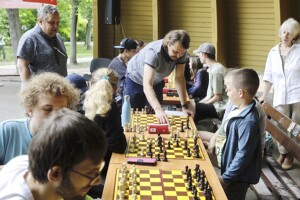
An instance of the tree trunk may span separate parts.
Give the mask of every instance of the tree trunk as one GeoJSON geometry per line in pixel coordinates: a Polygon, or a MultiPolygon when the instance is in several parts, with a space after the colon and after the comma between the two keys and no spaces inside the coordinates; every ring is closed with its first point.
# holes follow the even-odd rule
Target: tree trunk
{"type": "Polygon", "coordinates": [[[72,12],[71,23],[70,40],[70,64],[79,64],[77,63],[76,54],[76,35],[77,29],[78,11],[78,0],[72,0],[72,12]]]}
{"type": "MultiPolygon", "coordinates": [[[[9,29],[11,41],[13,51],[14,55],[15,65],[17,61],[17,50],[19,41],[21,37],[21,29],[19,17],[19,10],[17,9],[6,9],[6,11],[8,19],[9,25],[9,29]]],[[[18,72],[17,68],[16,69],[18,72]]]]}
{"type": "Polygon", "coordinates": [[[92,23],[92,19],[88,19],[88,21],[86,31],[86,39],[85,44],[86,42],[86,48],[87,50],[91,50],[91,37],[92,23]]]}

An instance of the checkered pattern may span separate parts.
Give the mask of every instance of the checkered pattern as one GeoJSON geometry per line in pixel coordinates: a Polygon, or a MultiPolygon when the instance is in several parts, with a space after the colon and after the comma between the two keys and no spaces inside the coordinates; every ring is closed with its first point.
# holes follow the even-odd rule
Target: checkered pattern
{"type": "MultiPolygon", "coordinates": [[[[203,159],[204,157],[202,152],[200,148],[199,149],[199,154],[200,158],[194,158],[193,148],[194,146],[194,139],[190,138],[186,139],[182,138],[179,138],[179,147],[176,147],[176,142],[174,139],[170,139],[171,146],[170,144],[171,149],[167,149],[169,140],[162,138],[162,142],[163,146],[162,151],[166,150],[167,152],[167,158],[170,159],[189,159],[187,160],[196,159],[203,159]],[[188,147],[190,148],[190,152],[191,156],[189,158],[187,155],[187,150],[184,150],[184,141],[187,140],[188,142],[188,147]]],[[[160,149],[157,144],[157,139],[155,138],[147,138],[146,140],[142,141],[137,137],[135,144],[135,151],[134,153],[130,153],[128,148],[126,155],[128,157],[151,157],[147,155],[148,150],[147,145],[147,144],[151,142],[152,144],[152,151],[153,157],[156,157],[159,152],[160,154],[160,158],[162,159],[164,155],[160,151],[160,149]],[[144,149],[144,155],[141,155],[142,149],[144,149]]],[[[132,138],[130,138],[128,142],[129,146],[130,146],[132,142],[132,138]]],[[[199,140],[197,140],[198,146],[200,146],[199,144],[199,140]]]]}
{"type": "MultiPolygon", "coordinates": [[[[147,128],[149,124],[159,124],[154,114],[133,114],[132,117],[131,121],[132,125],[138,125],[147,128]]],[[[187,125],[188,117],[186,116],[168,116],[168,119],[171,124],[171,122],[175,123],[170,127],[172,128],[176,126],[178,128],[176,129],[181,129],[182,123],[183,121],[184,129],[185,129],[187,125]]],[[[191,129],[191,125],[189,121],[189,126],[191,129]]]]}
{"type": "MultiPolygon", "coordinates": [[[[186,180],[186,176],[183,171],[179,170],[169,170],[171,171],[157,169],[151,170],[142,170],[136,169],[137,175],[137,200],[193,200],[193,196],[192,192],[187,189],[188,185],[186,180]]],[[[125,192],[125,199],[132,200],[131,193],[131,178],[128,178],[128,182],[129,188],[125,192]]],[[[205,196],[204,196],[202,191],[197,186],[198,196],[201,200],[205,200],[205,196]]],[[[119,192],[118,187],[115,187],[114,195],[114,199],[119,199],[118,192],[119,192]]],[[[116,183],[120,181],[121,174],[120,170],[117,170],[116,183]]],[[[194,179],[193,185],[196,184],[196,180],[194,179]]],[[[214,196],[211,198],[214,200],[214,196]]],[[[130,176],[128,172],[128,177],[130,176]]]]}

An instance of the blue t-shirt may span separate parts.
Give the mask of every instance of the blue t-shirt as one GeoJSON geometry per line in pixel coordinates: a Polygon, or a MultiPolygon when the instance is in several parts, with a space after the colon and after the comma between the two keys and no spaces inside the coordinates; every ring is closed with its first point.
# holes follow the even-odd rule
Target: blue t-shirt
{"type": "Polygon", "coordinates": [[[29,119],[27,118],[25,119],[9,120],[1,122],[0,125],[0,165],[4,165],[5,164],[13,158],[20,155],[24,155],[28,154],[28,148],[30,143],[32,139],[32,135],[29,129],[29,119]]]}

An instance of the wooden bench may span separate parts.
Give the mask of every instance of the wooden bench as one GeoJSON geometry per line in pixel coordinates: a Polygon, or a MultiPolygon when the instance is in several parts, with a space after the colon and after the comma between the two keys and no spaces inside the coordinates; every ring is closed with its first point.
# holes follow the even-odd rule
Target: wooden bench
{"type": "MultiPolygon", "coordinates": [[[[256,194],[259,199],[300,199],[300,188],[297,184],[289,175],[286,171],[281,168],[281,167],[271,155],[266,155],[263,164],[261,177],[259,183],[251,186],[251,187],[256,194]]],[[[300,137],[300,126],[284,115],[282,114],[269,104],[270,103],[265,102],[262,106],[268,118],[266,122],[266,130],[281,144],[291,153],[293,153],[296,159],[300,161],[300,147],[299,143],[300,137]]]]}

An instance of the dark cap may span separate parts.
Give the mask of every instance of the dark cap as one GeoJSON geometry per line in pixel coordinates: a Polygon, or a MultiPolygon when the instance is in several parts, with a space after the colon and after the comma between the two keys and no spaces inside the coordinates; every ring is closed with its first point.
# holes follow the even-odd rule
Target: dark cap
{"type": "Polygon", "coordinates": [[[204,53],[211,54],[215,55],[215,48],[213,44],[209,43],[204,43],[200,45],[198,49],[197,49],[192,52],[196,55],[200,53],[204,53]]]}
{"type": "Polygon", "coordinates": [[[125,49],[129,50],[132,49],[136,49],[137,47],[137,43],[133,40],[129,38],[123,38],[125,39],[121,39],[123,40],[121,41],[119,46],[114,46],[114,48],[121,49],[125,49]]]}
{"type": "Polygon", "coordinates": [[[88,88],[86,81],[81,75],[73,73],[74,74],[70,74],[67,76],[66,77],[71,83],[75,88],[80,89],[82,93],[86,92],[88,88]]]}

